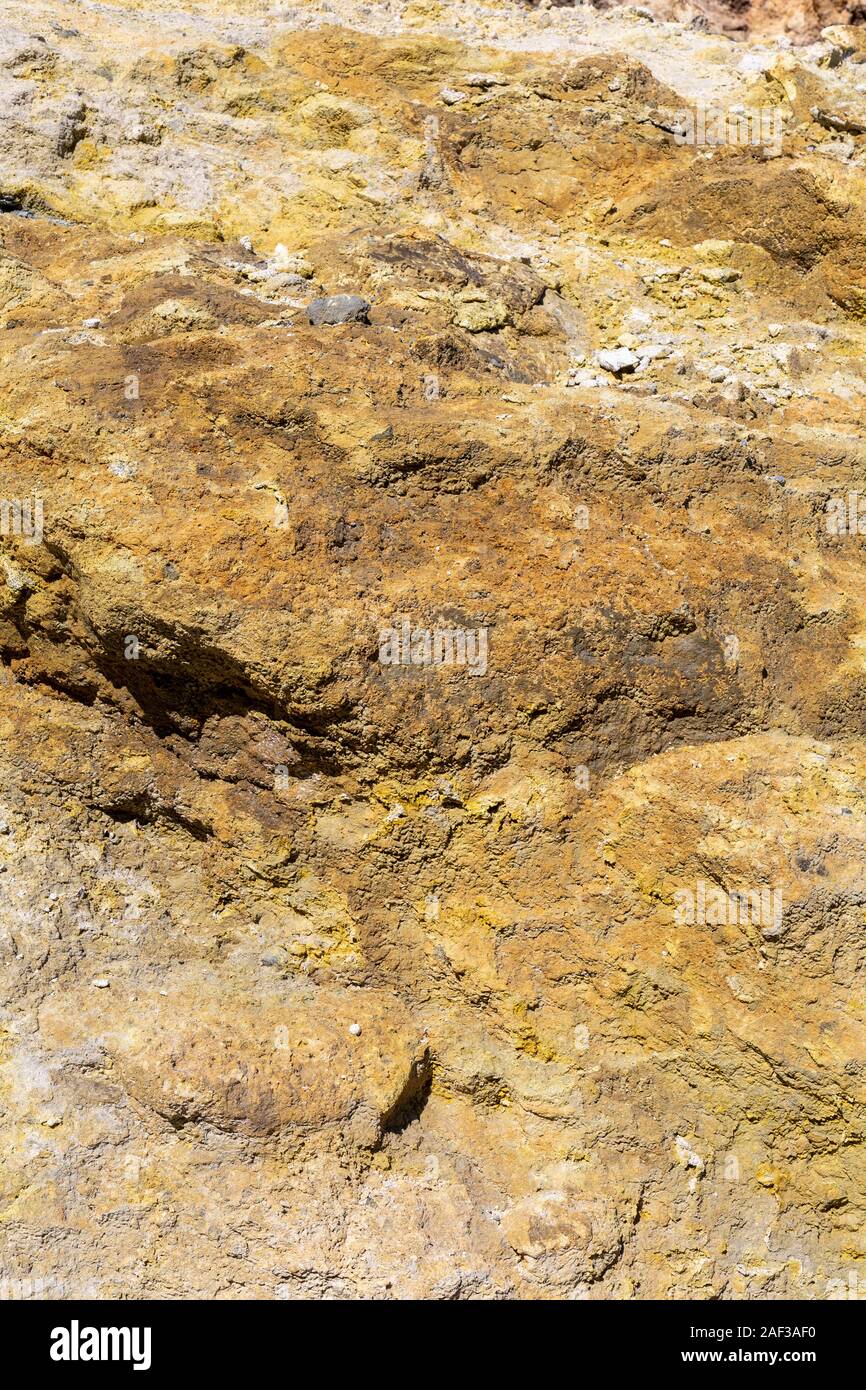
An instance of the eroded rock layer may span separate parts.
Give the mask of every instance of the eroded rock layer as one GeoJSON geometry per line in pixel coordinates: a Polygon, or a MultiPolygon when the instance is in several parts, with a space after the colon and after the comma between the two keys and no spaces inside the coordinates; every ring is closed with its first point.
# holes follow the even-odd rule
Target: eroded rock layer
{"type": "MultiPolygon", "coordinates": [[[[788,37],[796,43],[808,42],[818,38],[823,28],[832,25],[862,23],[866,16],[866,7],[861,0],[645,0],[633,7],[659,19],[686,23],[698,28],[731,34],[739,38],[748,35],[775,35],[788,37]]],[[[622,9],[620,0],[589,0],[600,10],[622,9]]],[[[542,5],[548,7],[552,4],[572,4],[575,0],[539,0],[542,5]]]]}
{"type": "Polygon", "coordinates": [[[866,736],[864,546],[866,466],[866,41],[851,25],[796,50],[622,12],[432,4],[94,4],[11,0],[0,44],[0,731],[0,1098],[0,1276],[6,1296],[561,1298],[828,1297],[863,1277],[866,736]]]}

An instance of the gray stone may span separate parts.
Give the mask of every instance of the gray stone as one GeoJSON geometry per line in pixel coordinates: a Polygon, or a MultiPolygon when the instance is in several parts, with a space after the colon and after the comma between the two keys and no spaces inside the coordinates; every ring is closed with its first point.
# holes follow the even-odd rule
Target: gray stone
{"type": "Polygon", "coordinates": [[[62,118],[56,135],[55,148],[58,155],[65,157],[73,153],[78,143],[88,134],[85,121],[86,107],[82,104],[77,106],[62,118]]]}
{"type": "Polygon", "coordinates": [[[359,295],[340,294],[316,299],[308,305],[306,310],[309,323],[314,326],[325,325],[334,325],[350,322],[368,322],[370,303],[359,295]]]}
{"type": "Polygon", "coordinates": [[[597,361],[599,366],[612,374],[619,375],[625,372],[634,370],[638,364],[638,359],[629,349],[621,348],[610,350],[604,350],[597,353],[597,361]]]}

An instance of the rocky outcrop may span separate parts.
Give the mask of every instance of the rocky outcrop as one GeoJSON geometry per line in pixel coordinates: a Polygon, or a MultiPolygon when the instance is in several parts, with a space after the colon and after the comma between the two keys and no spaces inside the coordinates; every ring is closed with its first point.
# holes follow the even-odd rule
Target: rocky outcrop
{"type": "Polygon", "coordinates": [[[12,4],[0,47],[0,733],[1,1276],[10,1295],[35,1283],[60,1297],[826,1298],[862,1275],[866,704],[863,661],[866,143],[858,29],[837,30],[797,51],[623,12],[454,5],[232,6],[12,4]]]}
{"type": "MultiPolygon", "coordinates": [[[[860,0],[646,0],[645,4],[633,8],[643,10],[661,20],[685,23],[706,31],[726,33],[736,37],[753,36],[787,36],[797,43],[811,42],[818,38],[823,28],[832,25],[860,24],[866,17],[866,9],[860,0]]],[[[622,7],[619,0],[591,0],[595,7],[603,11],[622,7]]],[[[551,4],[572,3],[572,0],[548,0],[551,4]]]]}

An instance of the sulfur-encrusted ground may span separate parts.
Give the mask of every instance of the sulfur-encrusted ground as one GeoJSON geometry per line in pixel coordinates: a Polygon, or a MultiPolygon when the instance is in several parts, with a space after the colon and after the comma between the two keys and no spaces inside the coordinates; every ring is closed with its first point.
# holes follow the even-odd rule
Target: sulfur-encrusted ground
{"type": "Polygon", "coordinates": [[[841,26],[803,46],[657,23],[640,11],[450,4],[75,3],[9,0],[0,43],[0,1151],[0,1296],[267,1298],[826,1298],[864,1278],[866,871],[866,444],[866,38],[841,26]],[[340,293],[367,301],[356,322],[310,324],[307,305],[340,293]],[[691,144],[684,131],[707,121],[751,137],[691,144]]]}

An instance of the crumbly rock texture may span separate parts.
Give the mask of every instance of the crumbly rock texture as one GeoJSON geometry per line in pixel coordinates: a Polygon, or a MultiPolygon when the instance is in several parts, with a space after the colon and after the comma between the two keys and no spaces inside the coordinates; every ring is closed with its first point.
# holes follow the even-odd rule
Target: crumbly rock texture
{"type": "Polygon", "coordinates": [[[50,1298],[819,1299],[865,1275],[866,683],[866,46],[852,6],[782,0],[749,32],[740,6],[617,8],[388,0],[5,2],[0,52],[0,1278],[8,1296],[37,1285],[50,1298]]]}

